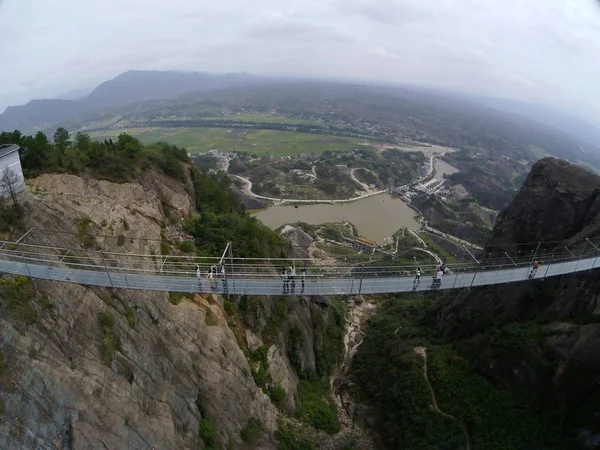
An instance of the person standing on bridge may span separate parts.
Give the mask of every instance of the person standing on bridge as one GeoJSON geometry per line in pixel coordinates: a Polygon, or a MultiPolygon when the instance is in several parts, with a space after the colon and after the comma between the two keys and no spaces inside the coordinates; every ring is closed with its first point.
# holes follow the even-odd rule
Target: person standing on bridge
{"type": "Polygon", "coordinates": [[[536,274],[538,269],[539,269],[540,265],[537,260],[532,264],[531,269],[531,270],[528,277],[530,279],[534,278],[536,274]]]}
{"type": "Polygon", "coordinates": [[[289,287],[288,282],[289,284],[289,279],[288,274],[286,269],[284,269],[282,273],[283,291],[283,293],[287,293],[289,291],[289,287]]]}
{"type": "Polygon", "coordinates": [[[306,277],[306,268],[303,268],[302,273],[302,292],[304,292],[306,277]]]}
{"type": "Polygon", "coordinates": [[[421,268],[419,267],[418,266],[415,272],[415,278],[413,282],[413,284],[419,284],[420,282],[421,272],[421,268]]]}
{"type": "Polygon", "coordinates": [[[201,276],[201,272],[200,268],[198,264],[196,264],[196,274],[198,285],[198,289],[201,290],[202,288],[201,276]]]}
{"type": "Polygon", "coordinates": [[[216,266],[213,264],[211,267],[208,275],[210,279],[211,288],[212,290],[216,290],[217,286],[216,278],[217,270],[216,266]]]}

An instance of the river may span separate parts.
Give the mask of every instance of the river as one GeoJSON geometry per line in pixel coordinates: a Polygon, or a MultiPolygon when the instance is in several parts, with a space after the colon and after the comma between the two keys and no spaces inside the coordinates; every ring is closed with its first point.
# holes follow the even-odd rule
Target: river
{"type": "Polygon", "coordinates": [[[359,234],[382,244],[384,238],[392,236],[398,229],[406,227],[414,230],[419,229],[420,225],[413,217],[418,214],[401,200],[386,194],[381,194],[352,202],[341,204],[320,204],[302,205],[297,207],[286,205],[280,205],[272,206],[253,215],[274,230],[285,224],[292,224],[299,221],[317,225],[325,223],[348,221],[354,224],[358,229],[359,234]]]}

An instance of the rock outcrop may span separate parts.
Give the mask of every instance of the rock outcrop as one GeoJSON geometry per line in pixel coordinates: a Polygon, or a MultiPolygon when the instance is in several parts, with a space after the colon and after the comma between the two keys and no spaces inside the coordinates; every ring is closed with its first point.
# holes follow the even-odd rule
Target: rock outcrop
{"type": "Polygon", "coordinates": [[[499,253],[515,251],[513,243],[526,243],[572,241],[597,235],[600,230],[600,177],[583,168],[555,158],[544,158],[534,165],[520,191],[510,205],[499,214],[488,249],[489,253],[499,253]]]}
{"type": "MultiPolygon", "coordinates": [[[[199,295],[173,299],[167,293],[108,289],[35,280],[36,295],[28,303],[37,316],[28,324],[4,307],[10,302],[0,288],[0,448],[95,449],[195,449],[217,444],[223,448],[276,449],[275,433],[283,411],[293,414],[300,373],[317,370],[317,354],[327,326],[330,301],[299,297],[231,298],[236,304],[247,303],[243,317],[218,295],[199,295]],[[252,354],[266,350],[263,369],[269,386],[258,386],[252,374],[257,363],[252,354]],[[241,438],[246,425],[260,423],[260,436],[253,436],[251,444],[241,438]],[[266,393],[274,386],[284,389],[286,398],[275,406],[266,393]],[[209,420],[216,427],[214,441],[208,442],[200,424],[209,420]]],[[[172,238],[190,240],[173,218],[175,210],[183,217],[194,211],[190,186],[156,173],[145,173],[134,183],[119,184],[70,175],[43,175],[30,181],[30,191],[23,200],[29,232],[22,244],[39,244],[70,249],[69,258],[81,247],[121,253],[161,254],[161,240],[172,238]]],[[[291,235],[301,249],[309,246],[313,238],[296,229],[291,235]]]]}
{"type": "Polygon", "coordinates": [[[297,227],[289,225],[285,225],[278,231],[286,240],[288,244],[288,253],[291,258],[310,258],[310,251],[309,249],[314,240],[312,237],[302,230],[297,227]]]}
{"type": "MultiPolygon", "coordinates": [[[[513,393],[516,398],[528,403],[532,402],[543,410],[562,411],[567,431],[581,438],[589,449],[600,448],[600,418],[598,411],[600,394],[600,270],[536,281],[475,289],[458,295],[451,293],[444,295],[438,319],[438,326],[442,334],[483,374],[496,385],[513,393]]],[[[513,242],[562,241],[563,245],[578,239],[597,235],[600,222],[600,177],[582,168],[551,158],[546,158],[535,164],[520,192],[510,206],[500,213],[488,251],[514,251],[513,242]]]]}
{"type": "MultiPolygon", "coordinates": [[[[169,303],[167,292],[119,291],[37,280],[38,300],[32,303],[37,312],[35,323],[28,326],[0,306],[0,322],[0,448],[88,449],[93,448],[128,449],[202,448],[198,420],[208,418],[216,425],[216,440],[225,447],[246,448],[239,432],[253,419],[260,420],[263,437],[254,443],[256,448],[276,448],[273,438],[279,413],[268,397],[254,382],[247,357],[239,346],[219,303],[222,299],[199,296],[182,301],[176,306],[169,303]],[[107,329],[100,321],[100,313],[114,321],[107,339],[107,329]],[[116,345],[114,356],[107,361],[104,352],[105,345],[116,345]]],[[[133,183],[118,184],[67,175],[43,175],[32,181],[32,188],[25,201],[28,225],[37,228],[27,236],[26,242],[76,248],[81,244],[76,225],[83,217],[89,219],[89,234],[95,243],[107,250],[148,254],[159,253],[164,205],[187,212],[193,203],[189,197],[184,197],[185,187],[172,181],[157,192],[151,187],[163,183],[158,176],[145,179],[143,184],[133,183]],[[125,237],[118,243],[117,234],[125,237]]]]}

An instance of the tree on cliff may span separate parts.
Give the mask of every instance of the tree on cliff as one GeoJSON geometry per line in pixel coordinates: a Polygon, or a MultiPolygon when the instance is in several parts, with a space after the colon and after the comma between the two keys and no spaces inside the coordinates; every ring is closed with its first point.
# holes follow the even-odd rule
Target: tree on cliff
{"type": "Polygon", "coordinates": [[[18,205],[18,201],[17,196],[21,183],[20,176],[11,169],[7,168],[2,171],[2,173],[0,176],[0,189],[6,194],[10,196],[15,206],[18,205]]]}

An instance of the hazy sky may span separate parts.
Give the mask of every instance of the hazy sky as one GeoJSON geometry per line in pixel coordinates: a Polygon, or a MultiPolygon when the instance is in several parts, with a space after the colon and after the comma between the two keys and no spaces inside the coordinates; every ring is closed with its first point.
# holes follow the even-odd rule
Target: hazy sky
{"type": "Polygon", "coordinates": [[[50,97],[84,87],[91,87],[128,69],[186,69],[216,72],[243,71],[259,74],[301,74],[406,82],[498,96],[538,101],[575,110],[600,126],[600,5],[593,0],[257,0],[251,2],[236,0],[209,1],[205,0],[0,0],[0,62],[0,112],[6,105],[24,103],[33,98],[50,97]]]}

